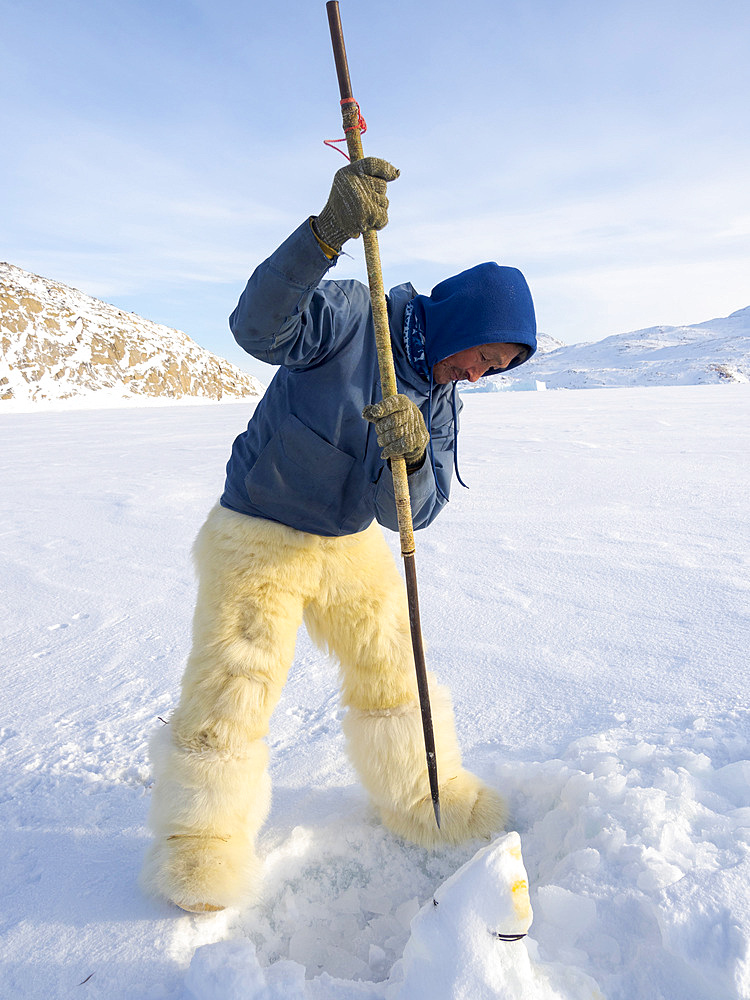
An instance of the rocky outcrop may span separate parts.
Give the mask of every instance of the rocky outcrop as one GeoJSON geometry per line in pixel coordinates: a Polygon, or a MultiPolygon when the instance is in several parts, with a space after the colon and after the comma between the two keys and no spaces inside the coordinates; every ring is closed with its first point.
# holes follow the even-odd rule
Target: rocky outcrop
{"type": "Polygon", "coordinates": [[[7,263],[0,263],[0,343],[3,351],[0,366],[0,400],[42,401],[70,399],[97,394],[118,398],[156,397],[217,399],[259,396],[264,387],[252,376],[194,343],[186,334],[123,311],[62,284],[32,274],[7,263]]]}

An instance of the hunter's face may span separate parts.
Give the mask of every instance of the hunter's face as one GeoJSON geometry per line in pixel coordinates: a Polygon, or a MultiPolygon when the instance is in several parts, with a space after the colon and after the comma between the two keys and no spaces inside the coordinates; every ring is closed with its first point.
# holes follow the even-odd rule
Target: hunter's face
{"type": "Polygon", "coordinates": [[[452,381],[467,380],[474,383],[490,369],[504,369],[525,352],[516,344],[496,343],[465,349],[435,364],[433,368],[433,379],[435,384],[442,385],[452,381]]]}

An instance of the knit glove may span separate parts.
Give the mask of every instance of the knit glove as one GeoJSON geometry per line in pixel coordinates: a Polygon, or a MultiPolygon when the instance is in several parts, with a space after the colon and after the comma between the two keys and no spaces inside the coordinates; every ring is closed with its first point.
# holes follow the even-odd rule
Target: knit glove
{"type": "Polygon", "coordinates": [[[346,240],[358,237],[362,231],[383,229],[388,221],[386,188],[387,182],[397,179],[400,171],[381,158],[367,157],[342,167],[335,175],[328,200],[322,211],[313,221],[314,229],[320,240],[338,253],[346,240]]]}
{"type": "Polygon", "coordinates": [[[381,457],[386,460],[396,456],[403,456],[408,467],[416,467],[421,464],[429,438],[422,414],[416,404],[403,394],[386,396],[380,403],[366,405],[362,414],[364,418],[374,424],[378,442],[382,449],[381,457]]]}

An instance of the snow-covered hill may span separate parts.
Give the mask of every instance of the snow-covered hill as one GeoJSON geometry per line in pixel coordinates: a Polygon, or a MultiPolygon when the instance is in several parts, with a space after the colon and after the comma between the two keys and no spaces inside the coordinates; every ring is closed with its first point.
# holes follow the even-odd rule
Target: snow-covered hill
{"type": "Polygon", "coordinates": [[[507,377],[507,381],[542,380],[550,389],[670,385],[687,385],[750,381],[750,306],[728,316],[689,326],[662,326],[611,336],[597,342],[560,347],[550,352],[540,352],[529,363],[507,377]]]}
{"type": "Polygon", "coordinates": [[[563,342],[547,334],[541,332],[537,334],[537,351],[539,355],[547,354],[564,346],[563,342]]]}
{"type": "Polygon", "coordinates": [[[8,263],[0,263],[0,341],[3,349],[0,364],[0,399],[30,402],[93,399],[102,404],[109,400],[151,397],[217,399],[260,395],[264,389],[257,379],[197,345],[186,334],[123,311],[68,286],[34,275],[8,263]]]}

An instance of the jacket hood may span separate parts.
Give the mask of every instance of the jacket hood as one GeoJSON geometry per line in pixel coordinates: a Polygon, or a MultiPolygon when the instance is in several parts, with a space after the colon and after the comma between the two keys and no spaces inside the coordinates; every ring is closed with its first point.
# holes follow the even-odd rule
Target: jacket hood
{"type": "MultiPolygon", "coordinates": [[[[525,358],[513,361],[504,372],[518,366],[532,357],[537,347],[535,311],[530,291],[523,275],[518,269],[487,262],[475,266],[437,284],[429,296],[417,295],[415,305],[422,314],[425,340],[425,357],[430,370],[440,361],[463,350],[492,343],[515,343],[523,345],[529,350],[525,358]]],[[[502,369],[489,369],[487,375],[499,374],[502,369]]]]}

